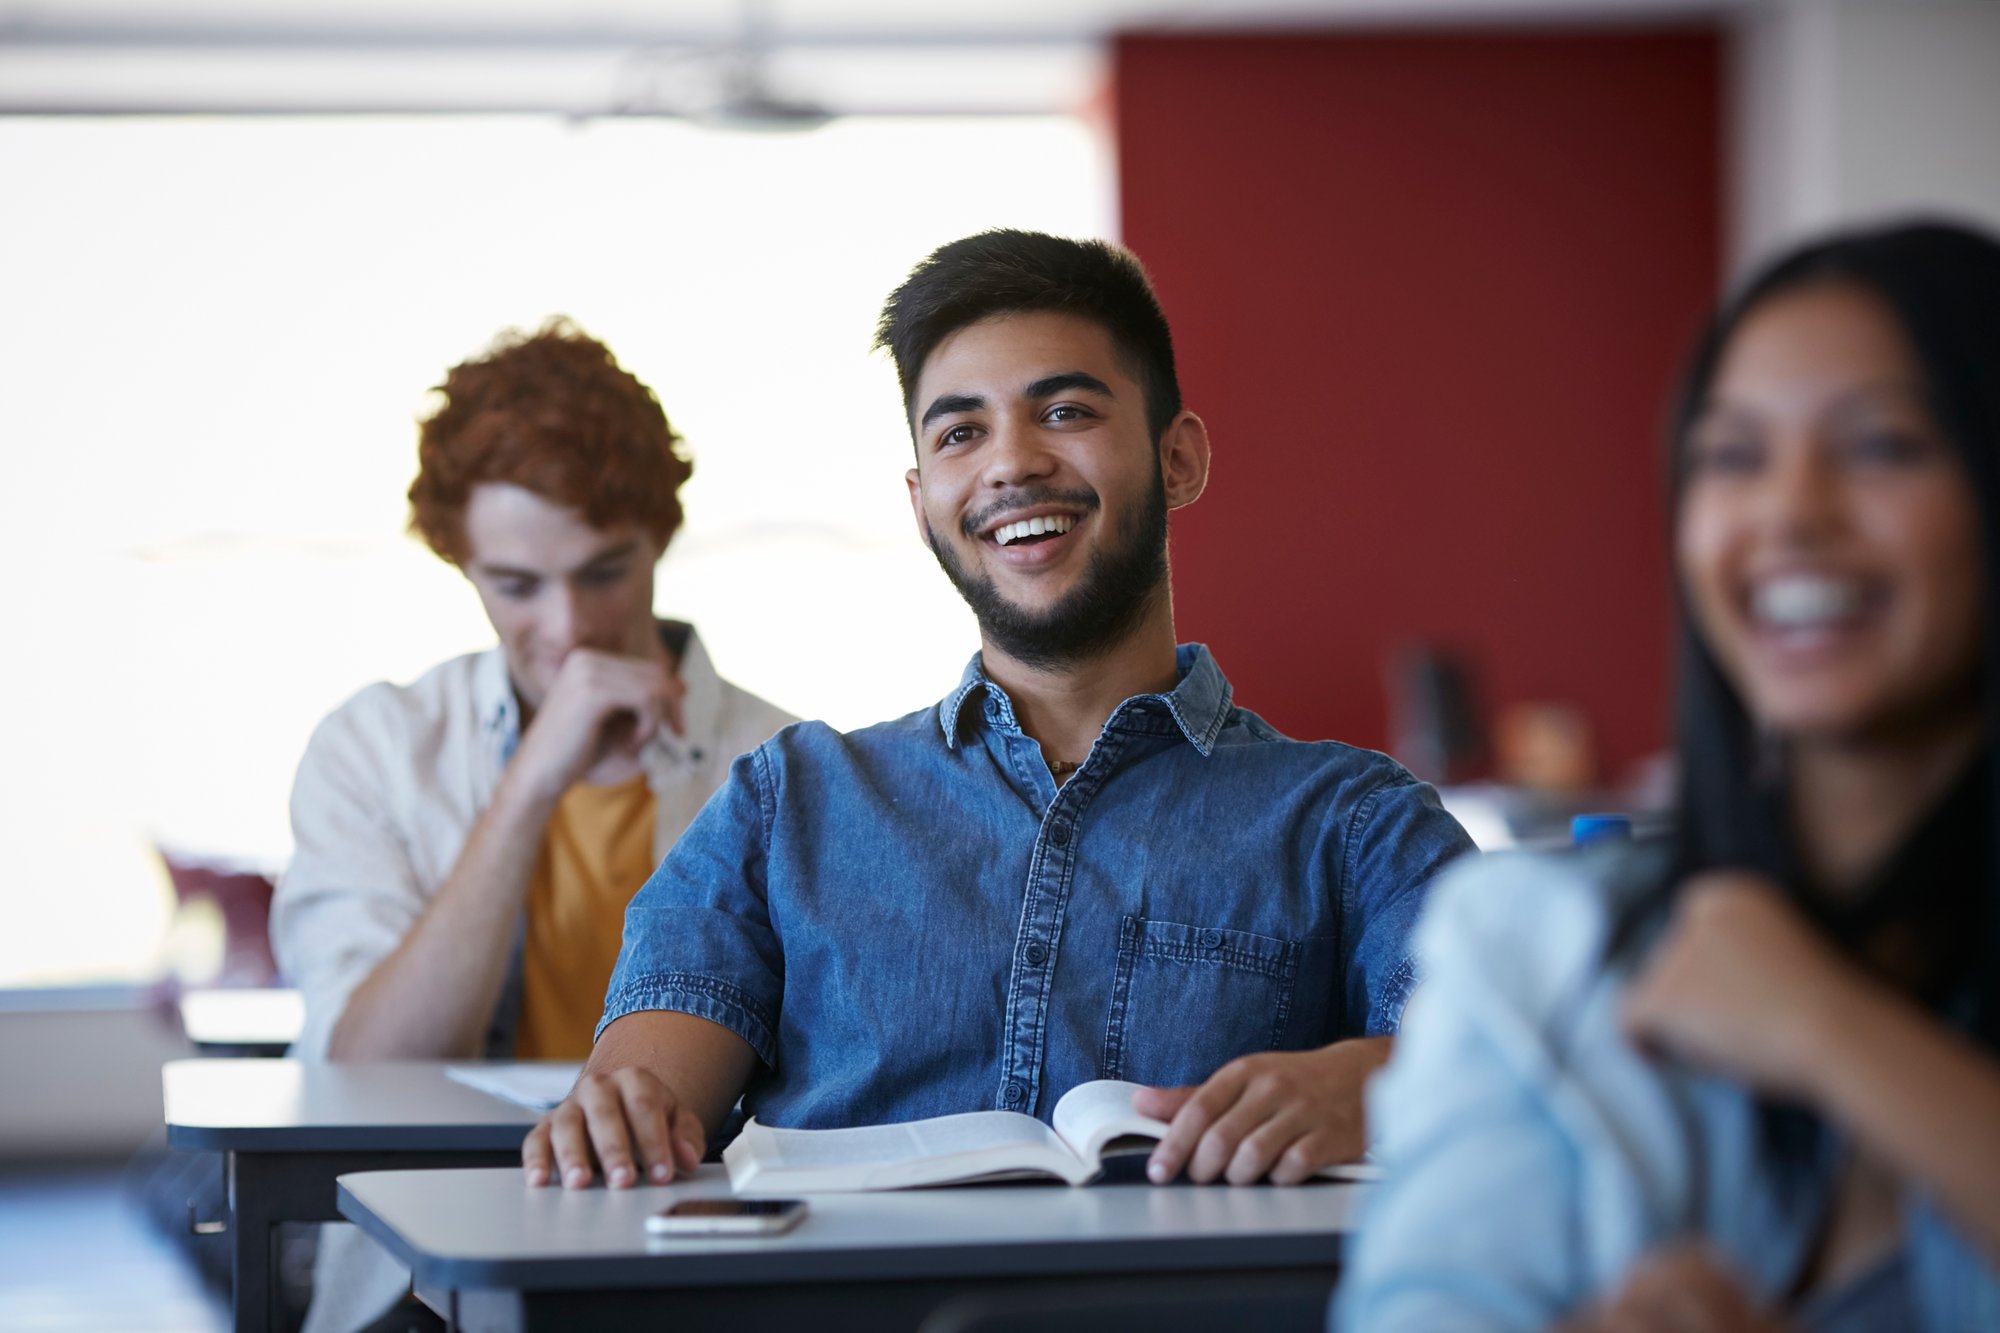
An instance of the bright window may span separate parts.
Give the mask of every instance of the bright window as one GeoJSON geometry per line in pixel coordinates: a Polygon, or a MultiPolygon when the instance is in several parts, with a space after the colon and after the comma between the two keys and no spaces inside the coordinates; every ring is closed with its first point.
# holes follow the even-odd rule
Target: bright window
{"type": "Polygon", "coordinates": [[[285,798],[304,741],[319,717],[371,679],[402,679],[491,639],[469,587],[402,530],[425,390],[501,329],[567,313],[654,388],[696,459],[686,518],[658,578],[660,611],[696,621],[724,674],[796,711],[847,727],[906,712],[944,694],[976,644],[972,622],[915,536],[902,480],[910,448],[890,364],[867,351],[879,302],[914,261],[940,242],[993,225],[1104,235],[1112,223],[1103,148],[1076,120],[843,121],[800,134],[730,133],[659,120],[574,125],[537,118],[188,120],[0,120],[0,460],[0,567],[7,572],[0,684],[11,720],[0,778],[0,986],[137,977],[156,971],[171,905],[152,845],[275,867],[289,850],[285,798]]]}

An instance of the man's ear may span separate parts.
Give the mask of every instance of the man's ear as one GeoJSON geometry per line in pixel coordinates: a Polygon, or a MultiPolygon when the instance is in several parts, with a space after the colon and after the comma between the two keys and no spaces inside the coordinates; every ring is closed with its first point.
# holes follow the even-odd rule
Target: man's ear
{"type": "Polygon", "coordinates": [[[918,468],[914,467],[906,471],[906,480],[912,508],[920,538],[928,549],[931,545],[931,536],[922,501],[921,475],[918,468]]]}
{"type": "Polygon", "coordinates": [[[1199,417],[1188,411],[1181,411],[1162,434],[1159,446],[1161,475],[1169,509],[1177,509],[1193,502],[1205,489],[1210,463],[1210,447],[1206,427],[1199,417]]]}

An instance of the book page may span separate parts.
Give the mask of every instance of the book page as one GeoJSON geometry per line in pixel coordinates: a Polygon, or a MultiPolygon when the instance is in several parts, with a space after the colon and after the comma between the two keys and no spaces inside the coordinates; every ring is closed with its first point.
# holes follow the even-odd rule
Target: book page
{"type": "Polygon", "coordinates": [[[1134,1111],[1131,1104],[1132,1096],[1142,1085],[1116,1080],[1094,1080],[1071,1089],[1057,1103],[1052,1118],[1057,1133],[1086,1164],[1095,1166],[1101,1161],[1105,1148],[1115,1140],[1131,1137],[1143,1140],[1145,1145],[1131,1145],[1132,1150],[1150,1152],[1150,1143],[1164,1136],[1167,1123],[1134,1111]]]}
{"type": "Polygon", "coordinates": [[[907,1123],[825,1130],[794,1130],[764,1127],[771,1162],[783,1168],[862,1167],[907,1162],[1022,1144],[1045,1146],[1055,1138],[1049,1129],[1030,1117],[1010,1112],[975,1112],[907,1123]]]}
{"type": "Polygon", "coordinates": [[[890,1189],[984,1179],[1007,1174],[1033,1173],[1080,1183],[1091,1174],[1054,1132],[1030,1116],[1009,1112],[973,1112],[908,1123],[824,1130],[781,1129],[750,1122],[724,1155],[734,1191],[742,1196],[831,1191],[890,1189]]]}
{"type": "Polygon", "coordinates": [[[1066,1147],[1050,1128],[1030,1116],[1012,1112],[974,1112],[919,1121],[906,1126],[916,1138],[924,1155],[934,1157],[1015,1145],[1043,1147],[1066,1152],[1066,1147]]]}
{"type": "MultiPolygon", "coordinates": [[[[1087,1166],[1098,1168],[1106,1158],[1151,1152],[1153,1145],[1167,1132],[1167,1123],[1132,1110],[1131,1097],[1142,1085],[1116,1080],[1097,1080],[1078,1085],[1057,1102],[1052,1118],[1057,1133],[1087,1166]]],[[[1357,1183],[1379,1181],[1384,1174],[1371,1158],[1356,1162],[1330,1164],[1315,1174],[1320,1179],[1357,1183]]]]}

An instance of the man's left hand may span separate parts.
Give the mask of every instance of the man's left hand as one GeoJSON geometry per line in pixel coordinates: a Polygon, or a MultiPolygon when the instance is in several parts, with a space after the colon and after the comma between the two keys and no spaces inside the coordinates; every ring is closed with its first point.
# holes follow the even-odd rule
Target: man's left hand
{"type": "Polygon", "coordinates": [[[1205,1184],[1222,1178],[1233,1184],[1250,1184],[1267,1177],[1274,1184],[1298,1184],[1330,1164],[1358,1159],[1365,1151],[1362,1092],[1366,1079],[1388,1059],[1391,1043],[1387,1037],[1345,1041],[1313,1051],[1260,1053],[1231,1061],[1198,1087],[1144,1088],[1133,1097],[1135,1111],[1169,1121],[1169,1130],[1150,1157],[1147,1175],[1157,1184],[1173,1179],[1185,1169],[1189,1180],[1205,1184]]]}

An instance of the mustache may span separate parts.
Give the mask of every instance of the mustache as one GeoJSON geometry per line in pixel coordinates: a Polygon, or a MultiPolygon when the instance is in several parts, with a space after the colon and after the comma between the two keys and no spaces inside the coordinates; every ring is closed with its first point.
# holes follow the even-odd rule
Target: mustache
{"type": "Polygon", "coordinates": [[[976,539],[978,533],[1001,515],[1019,509],[1040,505],[1064,505],[1092,512],[1101,508],[1101,498],[1090,488],[1060,488],[1049,486],[1012,488],[1001,493],[992,502],[969,514],[961,522],[961,531],[966,538],[976,539]]]}

